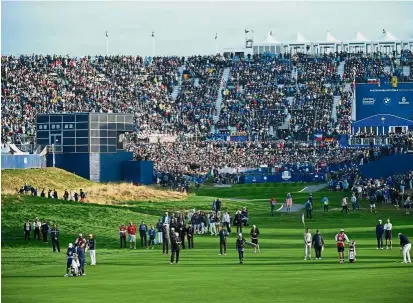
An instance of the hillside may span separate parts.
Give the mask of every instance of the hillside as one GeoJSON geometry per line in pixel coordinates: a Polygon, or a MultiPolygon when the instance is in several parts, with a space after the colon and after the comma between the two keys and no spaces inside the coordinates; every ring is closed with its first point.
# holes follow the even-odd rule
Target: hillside
{"type": "Polygon", "coordinates": [[[93,182],[63,170],[56,168],[47,168],[43,169],[17,170],[1,170],[1,184],[2,194],[15,194],[17,189],[26,183],[40,189],[56,189],[60,197],[62,197],[65,189],[78,192],[81,188],[87,193],[87,202],[91,202],[105,204],[114,204],[131,201],[149,201],[182,200],[188,195],[171,191],[157,189],[145,186],[137,186],[127,183],[111,183],[103,184],[93,182]]]}

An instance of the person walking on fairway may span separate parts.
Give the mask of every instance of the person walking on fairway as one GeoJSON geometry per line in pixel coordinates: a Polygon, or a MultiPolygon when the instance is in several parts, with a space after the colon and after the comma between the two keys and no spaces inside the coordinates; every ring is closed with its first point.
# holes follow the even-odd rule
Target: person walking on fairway
{"type": "Polygon", "coordinates": [[[386,245],[386,249],[392,249],[392,224],[390,223],[390,219],[387,219],[387,221],[385,225],[384,226],[385,233],[386,245]],[[390,243],[390,247],[389,245],[390,243]]]}
{"type": "Polygon", "coordinates": [[[324,212],[328,212],[329,207],[328,206],[329,202],[327,197],[325,194],[322,199],[322,203],[324,210],[324,212]]]}
{"type": "Polygon", "coordinates": [[[219,255],[223,255],[222,254],[226,255],[227,242],[228,232],[226,229],[225,225],[220,231],[219,233],[220,243],[220,251],[219,255]]]}
{"type": "Polygon", "coordinates": [[[411,244],[409,240],[406,236],[401,233],[398,233],[398,236],[400,240],[400,249],[403,255],[403,263],[411,263],[410,251],[411,249],[411,244]]]}
{"type": "Polygon", "coordinates": [[[286,202],[287,212],[290,212],[291,211],[292,203],[293,205],[292,195],[289,193],[288,193],[286,198],[286,202]]]}
{"type": "Polygon", "coordinates": [[[350,242],[347,236],[344,232],[344,229],[341,229],[339,233],[335,236],[335,240],[337,244],[338,254],[339,252],[340,263],[344,263],[344,255],[345,241],[350,242]]]}
{"type": "Polygon", "coordinates": [[[244,251],[245,245],[246,240],[243,238],[242,233],[239,233],[236,242],[236,249],[238,253],[239,259],[239,263],[242,264],[243,264],[244,251]]]}
{"type": "Polygon", "coordinates": [[[315,234],[312,239],[312,246],[314,247],[316,256],[316,260],[321,260],[321,253],[323,249],[324,245],[324,241],[322,235],[321,235],[319,230],[317,229],[315,234]]]}
{"type": "Polygon", "coordinates": [[[255,244],[254,249],[254,253],[256,253],[258,248],[258,252],[260,252],[259,243],[259,233],[260,235],[259,229],[255,226],[257,225],[253,225],[253,226],[250,232],[251,240],[252,243],[255,244]]]}
{"type": "Polygon", "coordinates": [[[270,200],[271,212],[271,216],[274,216],[274,213],[276,201],[274,197],[273,196],[270,200]]]}
{"type": "Polygon", "coordinates": [[[194,230],[191,224],[188,224],[188,225],[185,229],[187,235],[188,247],[189,249],[193,249],[194,247],[193,241],[194,235],[194,230]]]}
{"type": "Polygon", "coordinates": [[[305,204],[306,213],[306,217],[312,219],[312,209],[313,211],[312,203],[310,199],[308,199],[305,204]]]}
{"type": "Polygon", "coordinates": [[[63,276],[68,277],[69,275],[69,274],[73,260],[74,254],[73,244],[71,243],[69,243],[66,255],[67,255],[67,261],[66,270],[66,274],[63,276]]]}
{"type": "Polygon", "coordinates": [[[306,230],[304,234],[304,243],[305,253],[304,260],[308,260],[307,259],[311,260],[311,252],[312,236],[310,230],[310,228],[306,228],[306,230]]]}
{"type": "Polygon", "coordinates": [[[87,243],[87,248],[89,251],[91,262],[90,266],[95,266],[96,264],[96,250],[95,252],[96,246],[96,242],[94,238],[93,234],[89,234],[89,239],[87,243]]]}
{"type": "Polygon", "coordinates": [[[347,198],[345,195],[342,200],[342,208],[341,213],[343,213],[343,210],[347,215],[348,213],[348,203],[347,198]]]}
{"type": "Polygon", "coordinates": [[[376,227],[376,232],[377,246],[377,250],[382,249],[383,249],[383,241],[384,227],[380,218],[376,227]]]}
{"type": "Polygon", "coordinates": [[[59,237],[60,233],[58,229],[56,224],[53,225],[53,226],[50,234],[52,242],[53,252],[56,252],[56,247],[57,249],[57,250],[60,254],[60,248],[59,237]]]}
{"type": "Polygon", "coordinates": [[[352,208],[354,212],[357,208],[357,210],[360,210],[359,205],[357,199],[355,195],[355,193],[353,193],[351,197],[352,208]]]}
{"type": "Polygon", "coordinates": [[[179,236],[179,233],[175,232],[175,228],[171,228],[171,255],[170,264],[173,264],[174,260],[175,260],[177,264],[179,261],[179,256],[180,250],[181,240],[179,236]]]}

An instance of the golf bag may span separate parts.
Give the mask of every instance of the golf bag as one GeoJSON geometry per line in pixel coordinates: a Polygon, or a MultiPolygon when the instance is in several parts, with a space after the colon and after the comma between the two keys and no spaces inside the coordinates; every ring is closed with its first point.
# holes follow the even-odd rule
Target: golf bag
{"type": "Polygon", "coordinates": [[[75,255],[75,256],[72,261],[71,268],[71,272],[72,276],[79,276],[80,274],[80,263],[78,258],[76,254],[75,255]]]}
{"type": "Polygon", "coordinates": [[[352,241],[349,246],[349,261],[350,263],[354,263],[356,259],[356,242],[354,241],[352,241]]]}

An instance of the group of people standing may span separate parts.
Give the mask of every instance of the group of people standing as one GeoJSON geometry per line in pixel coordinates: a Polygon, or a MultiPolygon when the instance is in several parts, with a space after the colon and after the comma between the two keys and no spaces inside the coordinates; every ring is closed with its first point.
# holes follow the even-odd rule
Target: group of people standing
{"type": "Polygon", "coordinates": [[[86,253],[89,249],[90,258],[91,262],[90,265],[95,267],[96,263],[96,242],[93,234],[89,234],[89,238],[87,241],[82,234],[79,234],[74,243],[75,244],[69,243],[66,254],[67,256],[66,272],[65,277],[74,276],[86,276],[85,270],[86,260],[86,253]]]}

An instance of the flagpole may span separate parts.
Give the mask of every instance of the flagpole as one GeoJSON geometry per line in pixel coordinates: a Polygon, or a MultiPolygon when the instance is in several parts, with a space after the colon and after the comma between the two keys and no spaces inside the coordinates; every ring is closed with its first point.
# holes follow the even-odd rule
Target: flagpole
{"type": "Polygon", "coordinates": [[[152,36],[152,57],[156,56],[155,55],[155,38],[153,34],[152,36]]]}
{"type": "Polygon", "coordinates": [[[106,56],[108,56],[108,49],[109,47],[108,36],[106,36],[106,56]]]}

